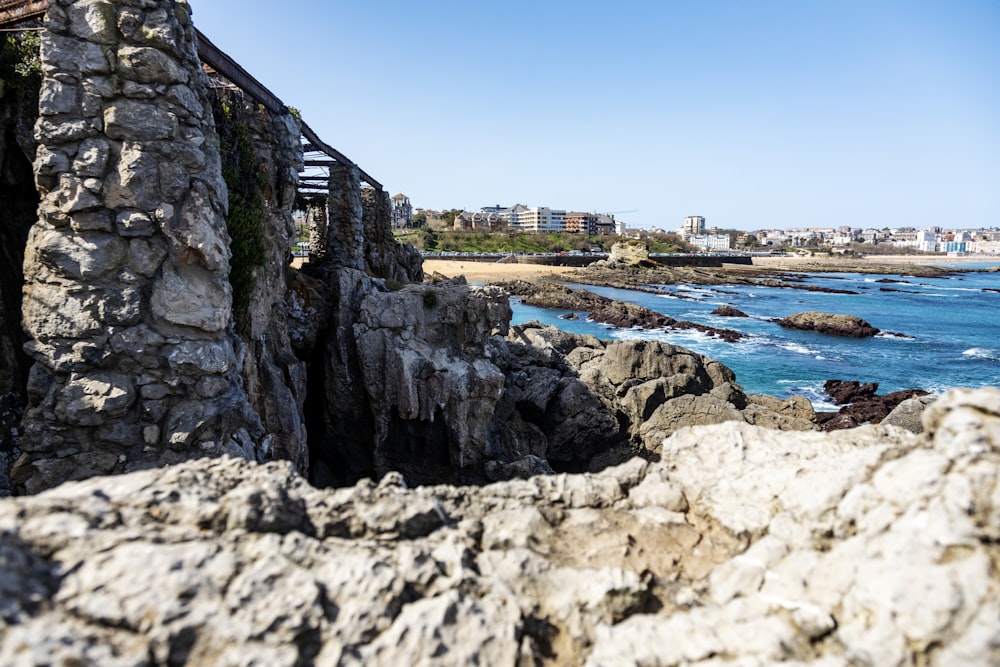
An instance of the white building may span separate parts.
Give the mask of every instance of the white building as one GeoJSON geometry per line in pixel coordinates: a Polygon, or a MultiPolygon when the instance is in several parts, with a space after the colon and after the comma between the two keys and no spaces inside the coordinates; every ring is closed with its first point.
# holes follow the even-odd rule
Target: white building
{"type": "Polygon", "coordinates": [[[697,235],[686,237],[687,242],[707,252],[716,251],[727,251],[731,249],[730,236],[726,234],[714,234],[710,235],[697,235]]]}
{"type": "Polygon", "coordinates": [[[565,231],[566,223],[566,210],[554,210],[547,207],[533,207],[525,210],[518,215],[518,224],[512,226],[522,231],[536,233],[561,232],[565,231]]]}
{"type": "Polygon", "coordinates": [[[393,228],[408,228],[412,226],[412,207],[408,197],[401,193],[393,196],[390,201],[391,205],[391,220],[393,228]]]}

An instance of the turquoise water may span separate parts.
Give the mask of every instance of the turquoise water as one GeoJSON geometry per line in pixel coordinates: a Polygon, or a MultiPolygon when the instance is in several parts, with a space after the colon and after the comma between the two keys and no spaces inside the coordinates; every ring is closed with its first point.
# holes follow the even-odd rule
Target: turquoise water
{"type": "Polygon", "coordinates": [[[513,299],[513,324],[535,319],[573,332],[594,334],[604,339],[648,338],[677,344],[719,360],[734,370],[745,391],[785,397],[795,394],[806,395],[818,409],[831,407],[821,387],[828,378],[879,383],[880,394],[915,387],[936,393],[954,387],[1000,386],[1000,294],[985,289],[1000,289],[1000,273],[969,273],[947,278],[917,278],[889,275],[847,274],[815,274],[807,277],[806,284],[857,291],[857,295],[829,294],[799,290],[739,285],[711,286],[685,285],[663,286],[672,293],[692,297],[688,299],[610,288],[578,286],[609,298],[632,302],[675,318],[745,332],[749,337],[731,344],[692,331],[622,330],[586,320],[571,321],[558,318],[567,311],[528,307],[513,299]],[[859,316],[884,332],[904,333],[905,339],[884,334],[869,339],[852,339],[782,328],[767,320],[810,310],[859,316]],[[709,314],[724,303],[746,312],[751,318],[726,318],[709,314]]]}

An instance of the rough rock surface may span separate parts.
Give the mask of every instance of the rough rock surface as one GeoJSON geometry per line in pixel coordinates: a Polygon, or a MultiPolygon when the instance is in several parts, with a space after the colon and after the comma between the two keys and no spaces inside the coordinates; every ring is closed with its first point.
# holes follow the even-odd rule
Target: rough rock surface
{"type": "Polygon", "coordinates": [[[227,452],[251,458],[262,457],[261,423],[249,404],[240,374],[243,347],[232,329],[229,237],[225,226],[226,196],[206,79],[198,57],[188,3],[158,0],[131,3],[100,0],[68,0],[49,4],[41,39],[42,77],[34,170],[41,201],[25,254],[23,321],[31,340],[25,345],[34,362],[27,384],[29,404],[19,445],[23,453],[11,473],[16,484],[32,492],[63,480],[163,464],[194,456],[227,452]]]}
{"type": "Polygon", "coordinates": [[[876,336],[880,331],[861,318],[849,315],[833,314],[810,311],[794,314],[776,321],[782,327],[813,331],[841,336],[862,338],[876,336]]]}
{"type": "Polygon", "coordinates": [[[399,474],[331,492],[311,488],[284,463],[257,464],[233,459],[190,461],[173,467],[71,483],[33,497],[0,501],[0,664],[196,665],[402,664],[771,665],[995,665],[1000,658],[1000,583],[996,568],[1000,535],[1000,390],[952,391],[929,408],[924,417],[925,436],[877,425],[838,433],[781,433],[737,422],[683,429],[662,443],[662,462],[631,461],[598,474],[542,476],[481,487],[407,487],[399,474]]]}

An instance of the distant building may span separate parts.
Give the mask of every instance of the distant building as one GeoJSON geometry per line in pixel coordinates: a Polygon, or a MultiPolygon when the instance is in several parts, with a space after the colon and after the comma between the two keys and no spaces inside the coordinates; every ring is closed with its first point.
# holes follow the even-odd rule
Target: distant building
{"type": "Polygon", "coordinates": [[[582,212],[567,212],[565,219],[565,231],[568,233],[578,233],[590,235],[597,235],[598,218],[597,214],[582,212]]]}
{"type": "Polygon", "coordinates": [[[731,244],[731,240],[729,234],[711,234],[709,235],[695,235],[686,237],[687,242],[699,248],[704,251],[725,251],[730,250],[731,244]]]}
{"type": "Polygon", "coordinates": [[[484,212],[474,212],[464,211],[454,218],[453,229],[459,231],[463,230],[468,231],[488,231],[492,232],[504,230],[507,226],[507,220],[502,213],[492,212],[488,213],[484,212]]]}
{"type": "Polygon", "coordinates": [[[412,226],[412,216],[413,210],[409,198],[402,194],[396,194],[390,199],[391,207],[391,220],[393,228],[399,229],[402,228],[408,228],[412,226]]]}
{"type": "Polygon", "coordinates": [[[705,231],[705,218],[702,216],[687,216],[684,221],[681,230],[682,235],[702,235],[705,231]]]}
{"type": "Polygon", "coordinates": [[[525,210],[519,217],[519,223],[517,227],[520,231],[537,233],[564,232],[566,227],[566,210],[554,210],[547,207],[533,207],[525,210]]]}

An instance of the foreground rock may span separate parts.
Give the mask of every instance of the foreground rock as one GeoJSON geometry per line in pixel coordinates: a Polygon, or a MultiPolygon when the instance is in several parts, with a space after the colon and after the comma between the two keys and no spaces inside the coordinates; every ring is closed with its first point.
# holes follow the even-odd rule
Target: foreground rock
{"type": "Polygon", "coordinates": [[[861,338],[876,336],[880,330],[872,326],[863,319],[849,315],[824,313],[811,311],[794,314],[776,321],[781,327],[813,331],[841,336],[861,338]]]}
{"type": "Polygon", "coordinates": [[[311,488],[284,463],[260,465],[233,459],[200,460],[165,469],[71,483],[37,496],[0,502],[0,663],[135,665],[464,664],[709,665],[993,665],[998,657],[1000,502],[1000,390],[950,392],[925,412],[926,435],[873,425],[841,433],[781,433],[738,423],[683,429],[664,442],[660,464],[635,459],[599,474],[546,476],[479,487],[405,487],[398,474],[334,492],[311,488]]]}

